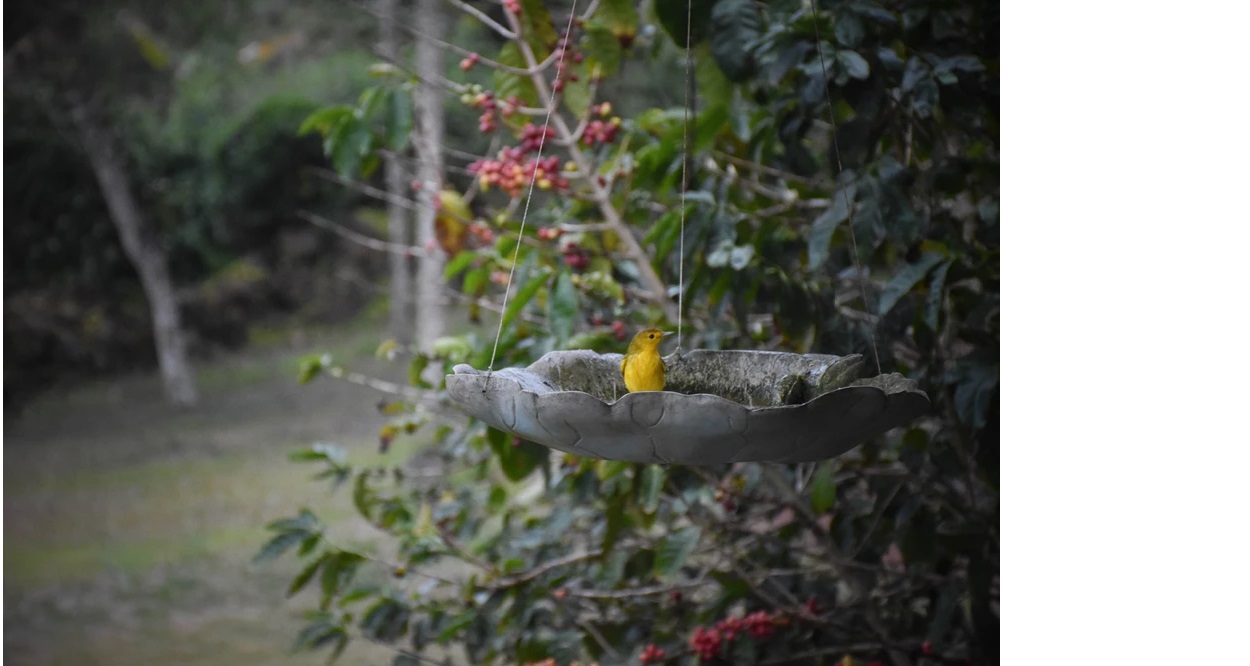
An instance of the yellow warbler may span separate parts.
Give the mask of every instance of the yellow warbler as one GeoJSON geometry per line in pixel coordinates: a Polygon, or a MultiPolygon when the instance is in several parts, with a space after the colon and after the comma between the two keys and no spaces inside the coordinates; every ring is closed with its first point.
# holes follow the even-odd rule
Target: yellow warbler
{"type": "Polygon", "coordinates": [[[629,392],[648,391],[663,391],[665,384],[665,365],[659,353],[658,349],[666,333],[654,328],[641,331],[633,338],[621,363],[621,370],[626,388],[629,392]]]}

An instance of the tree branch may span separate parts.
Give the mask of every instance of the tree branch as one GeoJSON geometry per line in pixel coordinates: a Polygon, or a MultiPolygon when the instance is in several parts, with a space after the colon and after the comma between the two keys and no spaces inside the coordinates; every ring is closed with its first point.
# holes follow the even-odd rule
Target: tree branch
{"type": "Polygon", "coordinates": [[[597,549],[591,551],[573,554],[551,560],[541,565],[535,567],[521,574],[500,580],[488,588],[494,590],[504,589],[526,583],[554,569],[581,561],[598,557],[604,554],[602,550],[597,549]]]}
{"type": "MultiPolygon", "coordinates": [[[[646,292],[645,299],[659,305],[669,320],[677,320],[676,306],[667,295],[667,289],[652,265],[650,259],[611,202],[608,191],[597,183],[596,179],[588,177],[585,181],[591,190],[591,199],[599,209],[605,220],[616,232],[625,250],[625,254],[637,264],[646,292]]],[[[573,133],[558,110],[552,108],[551,119],[558,139],[568,145],[568,153],[580,173],[589,174],[593,171],[584,154],[577,148],[573,133]]],[[[540,73],[533,50],[525,40],[519,38],[516,42],[531,72],[530,77],[541,99],[548,99],[550,104],[555,105],[556,101],[545,79],[540,73]]],[[[515,16],[507,12],[507,17],[514,31],[519,31],[519,24],[515,16]]]]}
{"type": "Polygon", "coordinates": [[[300,211],[297,215],[301,218],[317,226],[365,247],[383,252],[400,254],[406,256],[415,256],[428,257],[432,256],[433,252],[422,247],[413,245],[406,245],[384,241],[355,231],[316,214],[304,211],[300,211]]]}
{"type": "Polygon", "coordinates": [[[452,5],[473,16],[485,25],[493,30],[506,40],[513,40],[518,36],[479,10],[459,0],[446,0],[452,5]]]}

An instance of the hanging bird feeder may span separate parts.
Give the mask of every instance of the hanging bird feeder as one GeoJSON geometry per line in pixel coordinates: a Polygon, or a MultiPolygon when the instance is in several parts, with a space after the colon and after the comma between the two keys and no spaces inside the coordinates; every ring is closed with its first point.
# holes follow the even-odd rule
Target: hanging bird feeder
{"type": "Polygon", "coordinates": [[[464,411],[494,427],[554,449],[587,457],[631,462],[704,465],[736,462],[808,462],[840,456],[870,437],[910,422],[928,409],[929,400],[913,381],[894,373],[859,380],[863,357],[752,351],[698,350],[665,359],[668,368],[666,390],[626,393],[619,369],[622,355],[580,351],[550,352],[527,368],[507,368],[490,373],[461,364],[447,378],[447,390],[464,411]]]}

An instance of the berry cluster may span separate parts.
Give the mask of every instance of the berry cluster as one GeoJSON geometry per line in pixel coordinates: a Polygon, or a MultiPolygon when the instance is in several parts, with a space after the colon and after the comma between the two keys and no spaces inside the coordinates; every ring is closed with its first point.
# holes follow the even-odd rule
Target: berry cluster
{"type": "Polygon", "coordinates": [[[583,271],[588,267],[590,259],[589,254],[583,249],[575,243],[570,242],[565,245],[561,251],[565,264],[576,271],[583,271]]]}
{"type": "Polygon", "coordinates": [[[485,134],[492,132],[497,128],[495,117],[495,111],[498,105],[492,92],[487,91],[479,93],[473,97],[472,107],[482,109],[482,113],[479,119],[479,131],[485,134]]]}
{"type": "Polygon", "coordinates": [[[620,117],[615,117],[606,122],[599,120],[593,120],[588,123],[581,137],[581,142],[587,146],[593,146],[597,144],[608,144],[613,142],[621,124],[620,117]]]}
{"type": "Polygon", "coordinates": [[[558,239],[563,233],[561,229],[557,227],[545,227],[537,229],[537,239],[544,241],[549,241],[558,239]]]}
{"type": "Polygon", "coordinates": [[[555,131],[546,126],[540,127],[528,122],[522,130],[520,137],[521,141],[519,149],[525,153],[538,151],[545,142],[555,136],[555,131]]]}
{"type": "Polygon", "coordinates": [[[653,644],[647,644],[640,656],[640,663],[645,664],[658,663],[663,661],[666,656],[665,650],[653,644]]]}
{"type": "Polygon", "coordinates": [[[515,15],[520,15],[522,9],[521,7],[520,0],[504,0],[503,4],[506,10],[515,15]]]}
{"type": "Polygon", "coordinates": [[[553,52],[556,64],[556,77],[552,84],[553,90],[558,93],[564,89],[566,81],[577,82],[579,78],[577,74],[568,70],[570,62],[574,64],[580,64],[584,59],[584,54],[576,49],[575,45],[571,44],[568,32],[563,32],[553,52]]]}
{"type": "Polygon", "coordinates": [[[689,641],[690,646],[702,661],[710,661],[720,657],[722,645],[722,637],[717,630],[700,626],[695,629],[689,641]]]}
{"type": "Polygon", "coordinates": [[[480,61],[480,55],[476,52],[471,52],[469,56],[461,60],[459,64],[461,70],[468,72],[476,63],[480,61]]]}
{"type": "Polygon", "coordinates": [[[502,148],[495,159],[478,160],[468,165],[467,170],[478,177],[484,192],[491,186],[498,186],[514,197],[518,196],[532,177],[538,189],[564,191],[570,187],[569,181],[561,175],[559,158],[553,157],[526,160],[527,154],[538,149],[544,136],[551,136],[552,132],[549,128],[539,128],[531,123],[526,125],[522,133],[520,146],[502,148]]]}
{"type": "Polygon", "coordinates": [[[485,224],[475,222],[468,225],[468,231],[477,241],[479,246],[483,245],[487,245],[494,242],[495,238],[495,234],[493,230],[485,224]]]}
{"type": "MultiPolygon", "coordinates": [[[[493,92],[481,90],[481,86],[472,86],[469,91],[461,95],[461,102],[473,108],[478,108],[483,111],[479,119],[479,131],[485,134],[497,130],[496,111],[505,118],[513,115],[521,104],[519,97],[513,96],[502,102],[496,99],[493,92]]],[[[477,62],[476,52],[471,57],[462,60],[461,65],[462,69],[467,69],[477,62]]]]}
{"type": "Polygon", "coordinates": [[[728,617],[718,623],[713,627],[696,627],[689,640],[690,648],[704,661],[711,661],[721,655],[723,644],[745,635],[755,639],[769,638],[775,635],[777,626],[788,624],[788,618],[780,613],[773,614],[760,610],[742,617],[728,617]]]}

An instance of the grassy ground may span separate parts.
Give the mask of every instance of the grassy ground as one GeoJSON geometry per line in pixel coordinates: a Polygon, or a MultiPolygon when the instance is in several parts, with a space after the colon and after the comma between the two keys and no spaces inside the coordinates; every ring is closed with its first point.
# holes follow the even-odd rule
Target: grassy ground
{"type": "MultiPolygon", "coordinates": [[[[284,591],[298,565],[290,556],[256,568],[248,562],[265,539],[263,524],[307,505],[326,517],[349,515],[350,498],[311,478],[312,469],[287,462],[287,452],[319,440],[340,443],[357,459],[398,461],[414,452],[415,443],[400,439],[384,459],[377,452],[376,430],[385,422],[373,411],[379,395],[369,389],[325,378],[303,387],[293,381],[300,355],[327,350],[378,376],[402,382],[404,368],[371,359],[381,327],[371,322],[354,330],[300,334],[300,344],[279,343],[200,367],[202,402],[193,412],[166,406],[155,376],[127,377],[46,395],[4,425],[4,658],[9,664],[169,664],[208,665],[322,664],[325,654],[291,654],[288,649],[300,625],[299,614],[314,605],[311,595],[284,600],[284,591]]],[[[354,643],[341,663],[389,663],[391,654],[382,648],[354,643]]]]}

